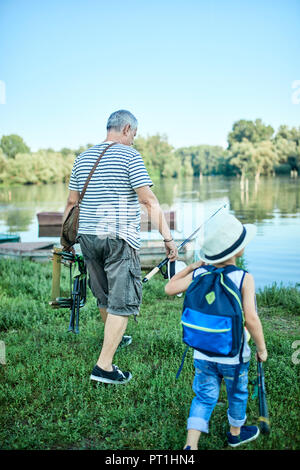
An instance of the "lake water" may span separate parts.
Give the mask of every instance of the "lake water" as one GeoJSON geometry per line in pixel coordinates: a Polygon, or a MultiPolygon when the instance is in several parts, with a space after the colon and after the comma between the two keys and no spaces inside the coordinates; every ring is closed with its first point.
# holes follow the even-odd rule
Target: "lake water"
{"type": "MultiPolygon", "coordinates": [[[[227,204],[229,210],[244,223],[255,223],[258,229],[258,234],[247,247],[245,253],[245,260],[248,270],[254,275],[257,289],[275,283],[287,286],[300,283],[300,178],[278,177],[261,178],[257,185],[252,179],[242,189],[238,178],[218,177],[189,178],[184,180],[168,179],[155,181],[153,189],[164,209],[176,211],[177,229],[173,235],[175,239],[182,239],[188,236],[205,220],[222,205],[227,204]]],[[[39,238],[36,213],[43,211],[63,211],[68,193],[67,185],[57,184],[40,186],[26,186],[1,189],[0,204],[0,232],[18,233],[21,237],[21,241],[40,241],[51,240],[58,242],[58,238],[39,238]]],[[[161,238],[156,231],[142,234],[143,238],[161,238]]]]}

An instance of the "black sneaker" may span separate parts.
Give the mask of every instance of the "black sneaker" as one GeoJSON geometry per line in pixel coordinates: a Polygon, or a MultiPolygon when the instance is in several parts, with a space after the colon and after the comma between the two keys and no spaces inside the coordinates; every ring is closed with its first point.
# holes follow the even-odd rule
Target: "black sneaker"
{"type": "Polygon", "coordinates": [[[127,335],[123,335],[122,339],[118,346],[117,351],[122,349],[128,346],[132,343],[132,337],[127,335]]]}
{"type": "MultiPolygon", "coordinates": [[[[116,352],[118,352],[122,349],[127,347],[128,346],[132,343],[132,337],[127,335],[123,335],[122,339],[119,344],[117,348],[116,352]]],[[[99,344],[100,348],[102,347],[103,343],[101,343],[99,344]]]]}
{"type": "Polygon", "coordinates": [[[241,433],[237,436],[233,436],[229,431],[227,434],[228,442],[229,446],[234,447],[236,447],[240,445],[251,441],[256,439],[258,436],[260,432],[259,433],[259,428],[256,426],[242,426],[240,432],[241,433]]]}
{"type": "Polygon", "coordinates": [[[116,365],[112,365],[113,369],[113,371],[108,372],[95,365],[91,374],[90,379],[93,380],[100,382],[112,384],[124,384],[130,381],[133,375],[129,372],[122,372],[116,365]]]}

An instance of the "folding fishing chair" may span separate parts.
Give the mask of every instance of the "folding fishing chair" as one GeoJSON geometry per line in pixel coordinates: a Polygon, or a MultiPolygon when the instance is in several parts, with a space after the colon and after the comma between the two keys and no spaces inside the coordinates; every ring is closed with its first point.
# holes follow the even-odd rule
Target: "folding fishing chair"
{"type": "MultiPolygon", "coordinates": [[[[59,256],[59,263],[69,266],[70,278],[70,297],[55,297],[49,304],[54,308],[70,308],[70,319],[68,331],[77,334],[79,333],[79,315],[80,309],[86,304],[86,286],[87,270],[82,256],[70,253],[71,252],[57,251],[54,251],[53,261],[55,260],[55,256],[59,256]],[[75,271],[73,275],[73,267],[75,267],[75,271]]],[[[60,278],[60,271],[59,276],[60,278]]],[[[53,279],[54,281],[54,274],[53,279]]]]}

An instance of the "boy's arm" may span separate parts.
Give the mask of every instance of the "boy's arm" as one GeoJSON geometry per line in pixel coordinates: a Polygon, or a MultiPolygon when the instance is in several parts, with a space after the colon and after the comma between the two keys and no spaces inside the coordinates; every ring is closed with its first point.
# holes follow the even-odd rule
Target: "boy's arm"
{"type": "Polygon", "coordinates": [[[165,290],[166,294],[171,295],[175,295],[186,291],[192,281],[193,277],[193,271],[204,264],[201,260],[188,266],[184,269],[173,276],[165,286],[165,290]]]}
{"type": "Polygon", "coordinates": [[[246,273],[244,280],[242,289],[243,307],[245,318],[245,323],[248,330],[256,345],[257,351],[257,355],[260,360],[264,362],[267,358],[267,352],[264,337],[262,326],[259,318],[256,311],[255,300],[255,287],[254,280],[252,274],[246,273]]]}

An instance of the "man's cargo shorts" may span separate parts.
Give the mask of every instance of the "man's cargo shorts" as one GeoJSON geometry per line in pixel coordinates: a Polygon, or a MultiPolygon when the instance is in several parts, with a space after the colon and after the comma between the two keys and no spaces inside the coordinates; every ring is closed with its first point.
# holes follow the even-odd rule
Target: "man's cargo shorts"
{"type": "Polygon", "coordinates": [[[107,309],[108,313],[122,316],[135,315],[139,315],[139,309],[142,299],[141,266],[138,252],[128,244],[125,240],[118,238],[100,238],[96,235],[80,234],[78,238],[83,256],[89,273],[89,286],[97,300],[98,307],[107,309]]]}

